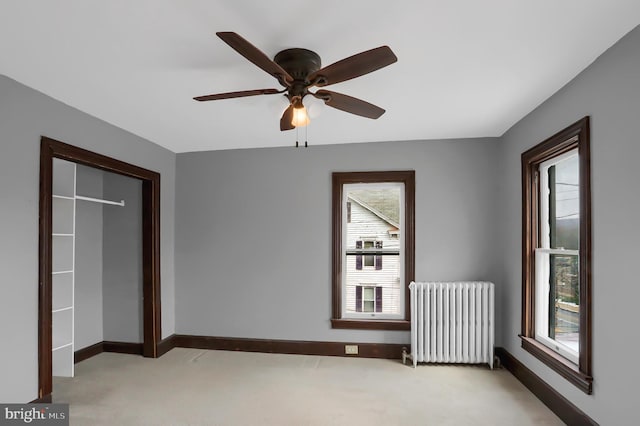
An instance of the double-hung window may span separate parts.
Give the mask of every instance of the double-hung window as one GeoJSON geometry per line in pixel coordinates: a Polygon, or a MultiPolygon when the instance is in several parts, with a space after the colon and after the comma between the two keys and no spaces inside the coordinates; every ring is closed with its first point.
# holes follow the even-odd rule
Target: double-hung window
{"type": "Polygon", "coordinates": [[[523,202],[523,301],[522,346],[543,362],[586,392],[590,394],[592,385],[591,368],[591,294],[590,269],[591,265],[589,135],[589,121],[587,117],[539,144],[522,154],[523,202]]]}
{"type": "Polygon", "coordinates": [[[541,163],[538,172],[539,186],[539,239],[538,246],[535,250],[535,286],[536,290],[535,311],[535,339],[557,352],[575,364],[578,364],[579,352],[579,337],[580,295],[578,266],[579,260],[579,161],[578,148],[541,163]]]}
{"type": "Polygon", "coordinates": [[[355,312],[382,312],[382,295],[383,287],[372,285],[374,286],[369,286],[357,285],[355,289],[356,293],[355,302],[355,312]]]}
{"type": "Polygon", "coordinates": [[[415,179],[413,171],[396,172],[358,172],[333,174],[333,276],[332,280],[333,300],[332,327],[337,328],[356,328],[409,330],[409,312],[408,285],[413,278],[414,270],[414,193],[415,179]]]}
{"type": "MultiPolygon", "coordinates": [[[[348,253],[356,256],[356,262],[355,266],[356,270],[362,270],[363,268],[374,268],[377,270],[382,270],[382,254],[371,254],[376,252],[380,253],[383,245],[383,241],[364,240],[366,241],[358,240],[355,243],[355,251],[348,253]]],[[[396,247],[396,250],[387,252],[387,254],[400,255],[399,247],[396,247]]],[[[347,233],[351,227],[347,224],[347,233]]],[[[399,262],[395,262],[394,264],[399,264],[399,262]]],[[[350,233],[354,233],[352,229],[350,233]]]]}

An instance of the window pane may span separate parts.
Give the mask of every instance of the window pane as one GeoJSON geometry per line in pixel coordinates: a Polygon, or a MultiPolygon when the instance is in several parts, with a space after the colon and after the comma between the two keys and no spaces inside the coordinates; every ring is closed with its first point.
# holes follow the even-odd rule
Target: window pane
{"type": "Polygon", "coordinates": [[[384,186],[373,184],[353,186],[345,184],[346,200],[351,206],[351,221],[347,223],[347,249],[354,249],[356,240],[365,240],[363,248],[374,248],[374,240],[383,241],[383,248],[399,248],[398,237],[400,222],[400,200],[402,185],[384,186]],[[384,241],[394,239],[395,244],[384,241]]]}
{"type": "MultiPolygon", "coordinates": [[[[374,267],[374,256],[372,255],[365,255],[364,258],[364,266],[374,267]]],[[[372,249],[374,245],[373,241],[365,241],[364,244],[364,249],[372,249]]]]}
{"type": "Polygon", "coordinates": [[[350,222],[344,223],[345,228],[346,250],[375,250],[384,251],[384,254],[348,254],[344,260],[344,280],[346,300],[343,307],[346,314],[356,313],[356,286],[363,286],[362,303],[362,312],[376,312],[375,297],[375,286],[384,288],[380,302],[383,310],[377,313],[385,315],[403,315],[403,306],[404,288],[401,283],[401,267],[402,257],[401,248],[402,232],[400,228],[401,200],[404,187],[403,183],[373,183],[371,184],[344,184],[344,192],[343,209],[350,202],[350,222]],[[362,262],[362,267],[358,268],[358,257],[362,262]],[[357,241],[363,243],[358,247],[357,241]]]}
{"type": "Polygon", "coordinates": [[[579,250],[579,176],[578,155],[576,154],[562,160],[548,168],[549,198],[549,234],[550,247],[579,250]]]}
{"type": "Polygon", "coordinates": [[[536,337],[541,342],[576,362],[579,350],[580,313],[579,266],[579,256],[549,253],[541,249],[536,251],[535,271],[536,277],[535,283],[536,291],[535,309],[536,337]]]}
{"type": "Polygon", "coordinates": [[[371,287],[367,287],[365,288],[364,289],[364,293],[363,297],[365,301],[370,301],[374,299],[374,289],[371,287]]]}
{"type": "Polygon", "coordinates": [[[578,256],[550,255],[550,306],[554,307],[549,314],[549,337],[554,338],[559,342],[564,344],[575,351],[579,353],[579,318],[580,314],[579,297],[578,262],[578,256]]]}

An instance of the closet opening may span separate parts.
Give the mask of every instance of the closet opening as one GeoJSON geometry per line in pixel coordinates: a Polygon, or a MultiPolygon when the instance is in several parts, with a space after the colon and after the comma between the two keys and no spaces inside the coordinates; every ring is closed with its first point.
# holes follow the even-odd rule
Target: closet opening
{"type": "MultiPolygon", "coordinates": [[[[39,380],[38,399],[43,402],[51,401],[54,368],[56,375],[73,375],[74,356],[81,359],[100,352],[110,350],[109,345],[119,345],[116,351],[138,354],[154,358],[160,356],[158,348],[161,338],[160,277],[160,177],[159,173],[42,136],[40,156],[39,239],[38,376],[39,380]],[[109,287],[108,293],[119,292],[116,296],[105,295],[112,299],[119,297],[124,305],[114,309],[127,309],[141,317],[136,326],[131,328],[123,341],[142,340],[142,343],[119,343],[108,340],[105,327],[105,340],[85,348],[74,346],[74,298],[76,247],[76,202],[93,206],[79,218],[84,223],[95,221],[99,212],[109,212],[109,219],[100,230],[110,237],[100,242],[105,250],[110,249],[113,254],[102,268],[118,271],[118,263],[128,256],[136,257],[137,265],[129,268],[129,281],[132,275],[141,277],[141,289],[109,287]],[[113,231],[113,225],[130,223],[130,229],[121,230],[121,236],[126,236],[127,232],[138,234],[131,247],[111,247],[118,242],[118,232],[113,231]],[[133,219],[122,215],[125,210],[121,199],[114,193],[109,193],[108,188],[121,188],[114,192],[125,191],[133,202],[128,207],[128,214],[137,215],[133,219]],[[79,169],[90,183],[77,188],[76,175],[79,169]],[[104,210],[96,210],[97,203],[106,205],[104,210]],[[91,180],[99,191],[91,193],[91,180]]],[[[113,321],[118,321],[118,314],[112,315],[111,308],[101,300],[113,321]]],[[[84,239],[91,239],[92,235],[85,235],[84,239]]]]}

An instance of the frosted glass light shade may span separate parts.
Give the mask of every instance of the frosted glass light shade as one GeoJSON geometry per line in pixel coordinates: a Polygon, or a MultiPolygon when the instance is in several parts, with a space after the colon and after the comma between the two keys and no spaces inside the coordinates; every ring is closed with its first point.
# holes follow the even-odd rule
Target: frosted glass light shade
{"type": "Polygon", "coordinates": [[[310,118],[316,118],[320,116],[326,107],[325,101],[321,99],[316,98],[311,95],[307,95],[304,99],[308,114],[310,118]]]}
{"type": "Polygon", "coordinates": [[[310,122],[310,120],[305,107],[304,106],[297,108],[294,107],[293,112],[293,116],[291,124],[296,127],[302,127],[308,125],[310,122]]]}

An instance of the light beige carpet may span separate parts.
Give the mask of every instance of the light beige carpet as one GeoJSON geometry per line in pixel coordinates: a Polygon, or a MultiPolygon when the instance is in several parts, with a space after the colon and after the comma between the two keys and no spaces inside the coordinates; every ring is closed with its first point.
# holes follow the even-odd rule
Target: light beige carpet
{"type": "Polygon", "coordinates": [[[76,365],[76,378],[54,378],[53,401],[70,403],[71,425],[388,425],[562,425],[561,421],[506,370],[475,366],[420,365],[416,369],[391,360],[251,353],[175,348],[159,359],[148,359],[139,356],[104,353],[76,365]]]}

